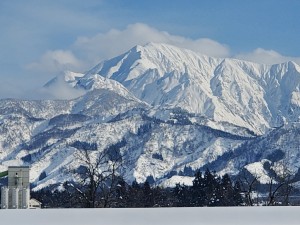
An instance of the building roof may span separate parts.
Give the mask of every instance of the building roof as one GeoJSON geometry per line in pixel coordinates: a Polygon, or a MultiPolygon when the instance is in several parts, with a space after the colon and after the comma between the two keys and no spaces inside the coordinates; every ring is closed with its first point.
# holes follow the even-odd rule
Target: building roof
{"type": "Polygon", "coordinates": [[[28,166],[8,166],[8,168],[31,168],[28,166]]]}
{"type": "Polygon", "coordinates": [[[38,203],[41,204],[42,204],[42,203],[34,198],[31,198],[30,201],[31,203],[33,201],[38,203]]]}

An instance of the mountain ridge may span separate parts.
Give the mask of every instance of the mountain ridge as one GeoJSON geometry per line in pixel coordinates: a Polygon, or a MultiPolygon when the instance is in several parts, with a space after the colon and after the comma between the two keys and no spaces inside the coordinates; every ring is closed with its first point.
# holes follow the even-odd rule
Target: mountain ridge
{"type": "Polygon", "coordinates": [[[31,181],[37,189],[59,184],[75,178],[62,172],[79,166],[75,156],[78,146],[97,146],[97,153],[111,146],[121,146],[120,151],[124,156],[126,170],[121,173],[128,182],[135,180],[142,183],[151,176],[157,184],[172,184],[172,176],[182,177],[185,181],[184,168],[189,167],[194,171],[208,166],[221,174],[227,173],[238,176],[241,167],[252,173],[255,166],[261,166],[273,155],[280,154],[273,159],[274,164],[286,159],[294,170],[299,167],[297,159],[300,155],[297,145],[299,136],[298,125],[300,114],[300,67],[293,62],[271,65],[258,64],[235,59],[217,59],[187,50],[164,44],[150,43],[144,46],[137,46],[117,57],[103,61],[84,74],[68,72],[48,82],[44,88],[50,88],[58,82],[64,81],[69,87],[83,91],[81,96],[70,100],[0,100],[0,169],[12,165],[30,165],[32,169],[31,181]],[[39,178],[43,171],[47,177],[39,178]]]}
{"type": "Polygon", "coordinates": [[[235,59],[217,59],[199,54],[169,45],[150,43],[144,46],[137,46],[125,53],[113,59],[104,61],[86,73],[85,78],[97,74],[118,81],[139,99],[153,106],[179,107],[194,113],[198,113],[218,121],[225,121],[248,128],[259,134],[263,133],[271,127],[279,126],[281,121],[288,117],[288,103],[292,101],[292,97],[298,96],[299,88],[300,67],[292,62],[270,65],[258,64],[235,59]],[[274,102],[274,94],[277,90],[277,96],[274,102]],[[290,81],[292,75],[295,82],[290,81]],[[249,116],[253,118],[244,118],[249,116]]]}

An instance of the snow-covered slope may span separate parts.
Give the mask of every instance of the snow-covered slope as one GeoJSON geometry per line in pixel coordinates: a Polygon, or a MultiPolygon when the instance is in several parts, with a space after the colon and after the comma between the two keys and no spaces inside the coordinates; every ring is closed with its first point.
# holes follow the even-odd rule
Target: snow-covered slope
{"type": "Polygon", "coordinates": [[[74,87],[77,83],[79,79],[85,75],[86,74],[80,73],[78,73],[70,71],[64,71],[64,73],[60,75],[57,76],[45,84],[44,87],[49,87],[54,86],[59,82],[65,82],[72,87],[74,87]]]}
{"type": "Polygon", "coordinates": [[[225,121],[239,126],[246,127],[260,135],[271,127],[282,125],[282,120],[298,120],[299,114],[298,97],[299,99],[300,68],[297,64],[290,62],[271,66],[263,65],[232,59],[218,59],[206,56],[187,50],[164,44],[150,43],[144,46],[136,46],[126,53],[113,59],[102,62],[88,72],[84,77],[91,77],[96,73],[100,75],[117,81],[121,83],[138,98],[152,105],[169,108],[180,107],[190,112],[199,114],[217,121],[225,121]]]}
{"type": "Polygon", "coordinates": [[[124,170],[119,171],[129,183],[134,180],[141,182],[149,179],[160,185],[173,185],[177,182],[190,183],[195,170],[209,168],[221,174],[226,173],[237,176],[243,167],[251,173],[260,173],[262,183],[268,181],[268,172],[265,168],[269,163],[274,168],[284,162],[291,169],[295,171],[299,168],[299,143],[300,89],[300,68],[296,63],[290,62],[274,65],[262,65],[234,59],[217,59],[187,50],[168,45],[151,43],[144,46],[137,46],[117,57],[100,63],[85,74],[67,72],[44,85],[49,90],[59,82],[64,82],[71,88],[84,91],[80,97],[70,100],[45,100],[35,101],[6,99],[0,101],[0,169],[10,165],[31,165],[31,181],[39,188],[60,183],[73,177],[65,171],[79,166],[74,154],[80,146],[96,146],[98,152],[116,145],[124,156],[124,170]]]}
{"type": "Polygon", "coordinates": [[[147,109],[148,105],[137,99],[123,87],[112,80],[107,80],[104,78],[98,78],[97,88],[91,90],[82,96],[73,100],[45,100],[33,101],[8,99],[0,100],[0,158],[1,168],[11,165],[19,165],[28,164],[32,166],[32,181],[35,182],[43,171],[48,173],[55,178],[55,182],[59,181],[58,177],[62,168],[68,161],[74,152],[74,148],[68,153],[69,144],[75,142],[78,138],[71,139],[69,143],[65,141],[77,132],[79,137],[84,137],[88,142],[91,136],[97,136],[89,131],[87,135],[83,132],[86,127],[95,124],[100,124],[108,121],[120,114],[133,109],[143,108],[147,109]],[[46,165],[51,165],[49,169],[46,165]]]}

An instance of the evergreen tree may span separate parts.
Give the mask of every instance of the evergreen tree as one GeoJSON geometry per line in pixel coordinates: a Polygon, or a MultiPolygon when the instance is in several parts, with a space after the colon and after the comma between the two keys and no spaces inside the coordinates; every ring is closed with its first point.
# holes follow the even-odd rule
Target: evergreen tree
{"type": "Polygon", "coordinates": [[[180,207],[187,207],[191,205],[190,202],[190,195],[189,188],[187,186],[179,184],[176,184],[176,185],[173,191],[175,199],[175,206],[180,207]]]}
{"type": "Polygon", "coordinates": [[[123,208],[128,206],[129,194],[128,186],[126,182],[122,179],[120,179],[116,188],[116,207],[120,207],[123,208]]]}
{"type": "Polygon", "coordinates": [[[220,205],[225,206],[233,206],[235,205],[234,200],[234,194],[233,196],[234,191],[233,189],[232,182],[228,174],[226,174],[222,177],[220,185],[221,190],[220,205]]]}
{"type": "Polygon", "coordinates": [[[154,205],[154,199],[153,192],[148,181],[146,181],[143,185],[143,200],[142,198],[144,206],[145,207],[153,207],[154,205]]]}
{"type": "Polygon", "coordinates": [[[168,197],[168,193],[167,189],[164,189],[160,187],[156,187],[152,188],[153,197],[154,201],[154,203],[153,207],[165,207],[169,206],[167,201],[168,197]]]}
{"type": "Polygon", "coordinates": [[[236,181],[234,185],[233,192],[233,201],[235,206],[239,206],[244,204],[244,200],[241,193],[242,193],[242,191],[241,186],[239,181],[236,181]]]}
{"type": "Polygon", "coordinates": [[[193,184],[191,194],[192,196],[191,201],[191,205],[194,206],[204,206],[205,204],[206,193],[205,192],[205,186],[204,179],[201,172],[199,171],[198,170],[195,174],[195,179],[194,177],[193,184]]]}
{"type": "Polygon", "coordinates": [[[205,195],[205,201],[204,205],[209,206],[214,205],[217,199],[216,197],[217,187],[219,185],[217,185],[215,177],[216,177],[215,173],[211,173],[209,169],[207,169],[204,174],[204,190],[206,194],[205,195]]]}
{"type": "Polygon", "coordinates": [[[128,207],[132,207],[136,208],[143,207],[142,196],[143,198],[142,187],[135,181],[133,181],[131,186],[129,187],[128,194],[128,201],[127,203],[128,207]]]}

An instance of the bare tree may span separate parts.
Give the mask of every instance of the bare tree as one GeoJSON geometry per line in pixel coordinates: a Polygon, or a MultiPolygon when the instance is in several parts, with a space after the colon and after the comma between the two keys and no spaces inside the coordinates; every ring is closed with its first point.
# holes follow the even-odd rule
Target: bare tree
{"type": "Polygon", "coordinates": [[[274,185],[274,183],[276,184],[276,180],[275,183],[273,178],[270,178],[269,187],[268,199],[266,205],[270,206],[271,205],[275,205],[276,201],[275,202],[275,198],[277,194],[277,193],[281,187],[282,187],[283,183],[279,184],[280,185],[274,185]]]}
{"type": "Polygon", "coordinates": [[[240,185],[241,183],[242,194],[243,192],[245,196],[246,204],[249,206],[253,206],[254,204],[254,198],[253,191],[254,193],[256,189],[258,184],[259,184],[259,176],[255,174],[256,175],[249,174],[248,172],[248,176],[245,171],[244,169],[243,174],[239,179],[240,185]]]}
{"type": "Polygon", "coordinates": [[[289,201],[291,192],[293,188],[293,180],[295,176],[296,172],[291,169],[288,165],[288,164],[287,160],[281,160],[281,161],[274,163],[272,167],[273,172],[271,177],[270,177],[268,201],[267,205],[274,205],[278,203],[281,200],[284,205],[289,205],[289,201]]]}
{"type": "Polygon", "coordinates": [[[109,207],[113,198],[114,191],[119,180],[118,171],[122,164],[122,157],[118,150],[116,151],[109,148],[100,152],[83,149],[77,150],[75,154],[75,158],[81,166],[78,168],[73,170],[76,179],[77,185],[72,185],[75,191],[76,190],[83,200],[85,204],[85,207],[91,208],[98,207],[109,207]]]}

